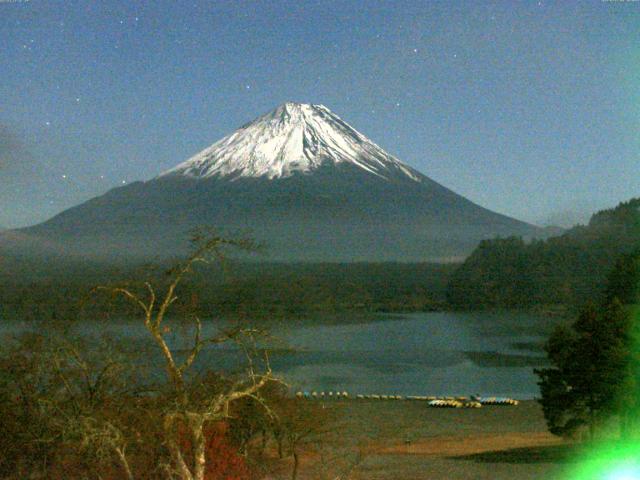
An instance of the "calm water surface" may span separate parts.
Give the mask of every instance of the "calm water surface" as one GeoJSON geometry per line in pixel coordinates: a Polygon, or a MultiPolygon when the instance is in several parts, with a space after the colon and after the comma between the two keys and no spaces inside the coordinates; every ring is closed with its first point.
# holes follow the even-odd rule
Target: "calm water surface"
{"type": "MultiPolygon", "coordinates": [[[[400,315],[377,315],[361,322],[344,314],[345,324],[336,324],[335,316],[330,323],[310,322],[272,329],[272,334],[294,350],[272,354],[273,369],[296,389],[312,391],[346,390],[352,394],[363,393],[413,395],[505,395],[520,398],[533,398],[539,394],[533,367],[544,365],[544,357],[539,347],[545,340],[551,325],[551,320],[529,314],[501,313],[455,313],[446,312],[400,315]]],[[[80,335],[97,337],[99,332],[105,332],[132,343],[146,339],[146,332],[137,321],[84,324],[78,327],[80,335]]],[[[210,348],[200,357],[201,365],[232,365],[238,361],[237,355],[227,349],[210,348]]],[[[0,328],[0,332],[13,333],[33,326],[9,323],[0,328]]],[[[173,334],[174,347],[186,346],[179,331],[173,334]]],[[[205,331],[213,332],[213,326],[208,326],[205,331]]]]}
{"type": "Polygon", "coordinates": [[[526,314],[448,313],[418,313],[404,316],[383,316],[372,322],[342,325],[312,325],[300,327],[290,332],[280,332],[299,352],[274,361],[292,384],[303,390],[346,390],[350,392],[410,395],[465,395],[479,393],[485,395],[505,395],[531,399],[539,394],[532,368],[544,365],[543,353],[535,347],[544,342],[550,327],[550,320],[526,314]]]}

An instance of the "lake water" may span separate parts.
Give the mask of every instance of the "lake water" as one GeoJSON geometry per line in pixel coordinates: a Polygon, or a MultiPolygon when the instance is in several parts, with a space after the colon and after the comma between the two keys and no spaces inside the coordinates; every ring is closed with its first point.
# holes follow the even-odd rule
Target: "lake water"
{"type": "MultiPolygon", "coordinates": [[[[544,365],[544,356],[540,349],[551,327],[550,320],[530,314],[502,313],[472,313],[430,312],[401,315],[377,315],[358,321],[344,313],[343,319],[332,317],[331,322],[307,321],[291,326],[274,326],[271,333],[294,350],[277,352],[271,356],[273,368],[296,390],[319,391],[347,391],[353,394],[444,395],[468,395],[472,394],[510,396],[523,399],[539,396],[533,368],[544,365]]],[[[146,339],[147,334],[137,321],[84,324],[78,327],[82,336],[97,336],[97,332],[105,332],[132,343],[146,339]]],[[[208,348],[199,359],[201,366],[232,365],[239,357],[227,349],[208,348]]],[[[13,333],[33,326],[10,323],[0,328],[0,333],[13,333]]],[[[182,347],[182,337],[174,333],[173,346],[182,347]]],[[[214,330],[210,325],[205,332],[214,330]]]]}

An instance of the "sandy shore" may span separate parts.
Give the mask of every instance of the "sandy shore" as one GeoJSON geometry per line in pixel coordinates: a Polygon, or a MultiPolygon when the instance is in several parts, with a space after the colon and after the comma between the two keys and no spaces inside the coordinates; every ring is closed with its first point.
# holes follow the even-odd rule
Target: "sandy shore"
{"type": "Polygon", "coordinates": [[[515,407],[484,407],[480,409],[429,409],[425,403],[408,401],[352,401],[326,402],[325,407],[331,411],[336,423],[332,428],[330,454],[322,453],[310,447],[303,456],[299,478],[346,478],[343,473],[352,468],[350,479],[366,480],[413,479],[417,480],[462,479],[548,479],[561,478],[566,462],[567,446],[558,438],[548,433],[541,410],[536,402],[526,401],[515,407]],[[324,470],[319,465],[324,462],[324,470]]]}

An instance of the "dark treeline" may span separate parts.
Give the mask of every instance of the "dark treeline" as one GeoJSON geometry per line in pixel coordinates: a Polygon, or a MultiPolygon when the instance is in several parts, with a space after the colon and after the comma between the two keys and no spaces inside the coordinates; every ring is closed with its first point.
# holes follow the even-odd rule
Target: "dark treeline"
{"type": "MultiPolygon", "coordinates": [[[[537,308],[554,305],[577,306],[604,295],[603,286],[617,259],[640,248],[640,198],[594,214],[588,225],[576,227],[557,237],[529,242],[514,237],[482,241],[464,264],[396,263],[284,263],[227,261],[225,266],[200,266],[184,287],[178,306],[193,309],[196,305],[203,318],[213,314],[254,318],[281,318],[347,311],[378,312],[402,312],[453,309],[537,308]]],[[[0,257],[0,316],[9,319],[54,319],[82,315],[95,316],[109,310],[114,315],[127,315],[126,306],[97,304],[90,294],[92,286],[121,282],[144,277],[157,282],[165,277],[170,261],[158,265],[104,264],[63,260],[14,259],[0,257]]]]}
{"type": "MultiPolygon", "coordinates": [[[[237,316],[255,319],[279,318],[355,310],[365,312],[400,312],[434,310],[444,308],[447,281],[457,265],[387,263],[315,264],[254,263],[227,261],[225,266],[211,265],[199,266],[191,277],[185,283],[176,307],[197,311],[204,318],[211,315],[237,316]]],[[[130,306],[120,301],[106,305],[105,297],[91,294],[92,286],[121,283],[133,278],[145,278],[157,282],[166,277],[167,265],[127,267],[62,263],[57,262],[49,267],[41,264],[27,266],[23,264],[15,269],[4,268],[0,278],[0,316],[9,319],[60,319],[72,317],[94,318],[108,311],[112,315],[128,315],[130,306]]]]}
{"type": "Polygon", "coordinates": [[[640,369],[637,348],[640,333],[638,321],[640,285],[640,252],[619,257],[609,275],[600,301],[585,304],[571,323],[562,323],[556,326],[545,347],[551,367],[535,371],[540,379],[541,397],[540,401],[550,431],[555,434],[569,437],[586,435],[593,440],[597,434],[611,435],[609,421],[617,419],[620,437],[625,440],[637,439],[638,426],[640,422],[640,385],[637,380],[640,369]]]}
{"type": "Polygon", "coordinates": [[[495,308],[528,308],[544,305],[560,305],[575,306],[603,296],[607,276],[621,255],[627,255],[640,247],[640,199],[633,199],[612,209],[600,211],[592,216],[588,225],[575,227],[560,236],[543,241],[526,242],[519,238],[506,238],[482,241],[472,254],[451,277],[447,292],[447,299],[450,307],[462,309],[495,308]]]}

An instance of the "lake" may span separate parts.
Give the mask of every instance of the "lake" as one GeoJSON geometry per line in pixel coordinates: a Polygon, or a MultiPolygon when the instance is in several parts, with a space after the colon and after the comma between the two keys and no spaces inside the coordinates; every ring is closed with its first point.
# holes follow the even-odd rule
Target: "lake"
{"type": "MultiPolygon", "coordinates": [[[[529,399],[539,395],[533,368],[544,365],[545,359],[540,347],[547,337],[553,322],[547,318],[525,313],[472,313],[428,312],[402,315],[380,314],[358,319],[347,313],[328,322],[307,320],[291,326],[274,326],[270,332],[294,351],[276,351],[272,356],[272,366],[295,390],[318,391],[347,391],[352,394],[443,395],[495,395],[529,399]]],[[[77,326],[80,335],[94,337],[105,332],[134,344],[148,338],[140,323],[133,321],[101,323],[93,322],[77,326]]],[[[226,348],[208,348],[199,359],[200,366],[230,366],[238,362],[238,355],[226,348]]],[[[0,333],[13,333],[35,327],[31,325],[8,323],[0,327],[0,333]]],[[[177,329],[169,337],[175,347],[187,347],[177,329]]],[[[215,327],[206,324],[204,331],[211,333],[215,327]]]]}

